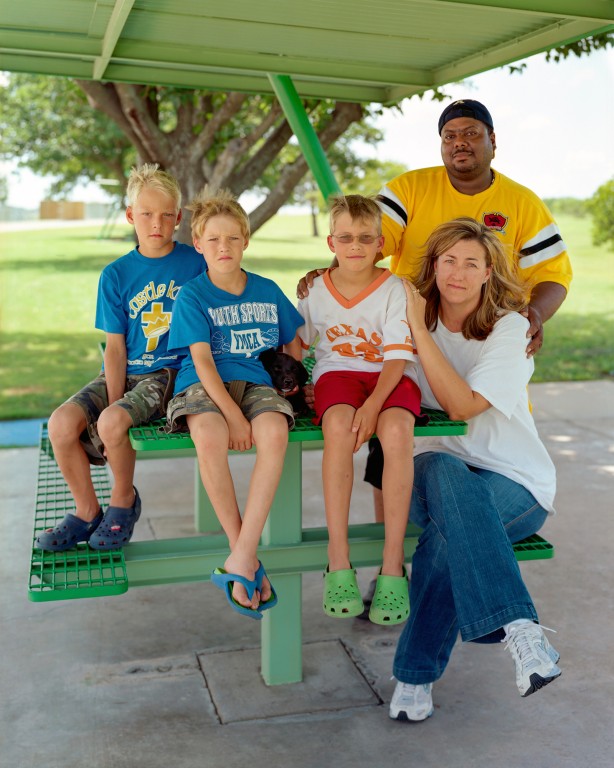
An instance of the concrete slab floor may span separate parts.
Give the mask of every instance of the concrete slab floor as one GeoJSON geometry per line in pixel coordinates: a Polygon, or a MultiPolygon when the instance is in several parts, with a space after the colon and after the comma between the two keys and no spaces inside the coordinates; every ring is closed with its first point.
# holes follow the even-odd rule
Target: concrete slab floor
{"type": "MultiPolygon", "coordinates": [[[[611,381],[531,386],[537,423],[558,470],[557,516],[547,522],[543,532],[557,547],[555,560],[521,564],[522,572],[544,624],[558,630],[550,639],[562,654],[563,677],[533,696],[522,700],[515,687],[513,661],[504,648],[458,643],[447,671],[434,690],[435,715],[420,726],[390,721],[386,708],[394,686],[390,671],[399,628],[380,628],[367,622],[330,620],[321,610],[322,574],[306,574],[303,580],[303,631],[305,646],[305,683],[269,690],[258,681],[259,627],[228,609],[220,592],[206,583],[135,589],[120,597],[30,604],[26,592],[36,473],[36,449],[0,451],[0,536],[4,544],[0,567],[0,765],[15,768],[169,768],[231,768],[285,766],[296,768],[395,768],[399,765],[460,768],[555,768],[610,768],[614,751],[614,687],[612,558],[614,526],[612,499],[614,472],[614,386],[611,381]],[[241,689],[246,700],[244,712],[262,716],[241,720],[241,689]]],[[[140,538],[159,535],[177,523],[185,529],[193,501],[193,460],[138,462],[137,477],[147,520],[136,527],[140,538]]],[[[322,525],[319,452],[305,457],[304,500],[306,525],[322,525]]],[[[370,494],[359,479],[365,459],[358,457],[353,520],[371,519],[370,494]]],[[[245,476],[249,457],[238,457],[238,478],[245,476]]],[[[366,570],[358,575],[364,588],[373,574],[366,570]]]]}
{"type": "Polygon", "coordinates": [[[357,707],[379,705],[381,701],[358,670],[343,644],[336,640],[303,644],[303,681],[292,685],[265,686],[259,671],[260,659],[260,649],[250,649],[199,654],[198,659],[221,724],[251,720],[278,718],[302,714],[333,713],[357,707]]]}

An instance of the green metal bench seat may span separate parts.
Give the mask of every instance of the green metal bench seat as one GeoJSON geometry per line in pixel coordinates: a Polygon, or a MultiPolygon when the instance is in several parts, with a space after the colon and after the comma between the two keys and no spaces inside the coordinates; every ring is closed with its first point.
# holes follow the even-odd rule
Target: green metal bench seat
{"type": "MultiPolygon", "coordinates": [[[[302,680],[301,576],[304,572],[324,570],[327,560],[327,528],[302,528],[302,446],[322,439],[322,432],[307,419],[298,419],[296,428],[290,433],[282,477],[263,535],[259,552],[279,596],[279,606],[265,613],[262,623],[262,675],[268,685],[302,680]]],[[[121,551],[96,552],[84,544],[63,553],[43,552],[33,547],[30,572],[29,599],[38,602],[122,594],[132,587],[208,580],[213,569],[223,563],[229,551],[225,535],[207,535],[131,543],[121,551]]],[[[41,531],[57,523],[67,512],[74,511],[74,503],[53,456],[44,424],[41,434],[35,519],[33,542],[41,531]]],[[[161,429],[164,421],[131,429],[130,438],[138,457],[157,458],[196,455],[189,434],[166,435],[161,429]]],[[[383,524],[368,523],[350,526],[350,541],[353,564],[357,567],[375,566],[381,563],[383,524]]],[[[197,531],[217,529],[217,522],[203,489],[195,461],[195,523],[197,531]]],[[[553,557],[554,549],[550,543],[536,535],[513,546],[518,560],[533,560],[553,557]]],[[[453,422],[443,413],[430,411],[431,423],[425,427],[417,427],[414,434],[463,434],[468,426],[463,422],[453,422]]],[[[106,503],[111,492],[106,467],[92,467],[92,474],[101,502],[106,503]]],[[[410,563],[417,544],[419,529],[409,524],[406,539],[406,558],[410,563]]]]}

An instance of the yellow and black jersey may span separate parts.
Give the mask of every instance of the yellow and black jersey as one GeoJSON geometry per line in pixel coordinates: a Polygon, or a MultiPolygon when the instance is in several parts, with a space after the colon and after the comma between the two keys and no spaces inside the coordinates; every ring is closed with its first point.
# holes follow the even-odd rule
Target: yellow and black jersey
{"type": "Polygon", "coordinates": [[[501,238],[510,258],[518,265],[519,275],[531,285],[547,281],[559,283],[568,289],[572,276],[571,264],[558,227],[545,204],[530,190],[495,171],[493,183],[488,189],[475,195],[462,194],[452,186],[444,165],[404,173],[394,179],[381,190],[378,200],[383,213],[384,256],[391,255],[391,272],[415,279],[419,272],[424,246],[433,229],[442,223],[461,216],[469,216],[484,224],[501,238]]]}

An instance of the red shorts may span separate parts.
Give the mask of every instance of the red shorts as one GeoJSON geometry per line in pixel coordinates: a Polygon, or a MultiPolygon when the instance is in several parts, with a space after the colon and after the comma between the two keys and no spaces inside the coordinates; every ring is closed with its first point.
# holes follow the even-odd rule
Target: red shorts
{"type": "MultiPolygon", "coordinates": [[[[314,388],[316,418],[312,421],[319,426],[326,410],[333,405],[346,404],[356,409],[362,406],[370,394],[374,391],[379,378],[380,372],[336,371],[332,371],[322,375],[318,380],[314,388]]],[[[418,424],[424,424],[428,421],[428,417],[421,413],[421,396],[419,388],[414,381],[404,375],[383,404],[382,411],[392,407],[401,407],[413,413],[418,424]]]]}

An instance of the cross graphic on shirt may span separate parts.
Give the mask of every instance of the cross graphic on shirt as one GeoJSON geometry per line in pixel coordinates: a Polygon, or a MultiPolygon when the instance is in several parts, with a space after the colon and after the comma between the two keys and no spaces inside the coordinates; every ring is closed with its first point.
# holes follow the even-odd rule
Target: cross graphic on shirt
{"type": "Polygon", "coordinates": [[[141,316],[144,334],[147,339],[146,353],[157,349],[159,337],[168,332],[172,316],[172,312],[164,312],[163,302],[155,302],[151,304],[151,311],[143,312],[141,316]]]}

